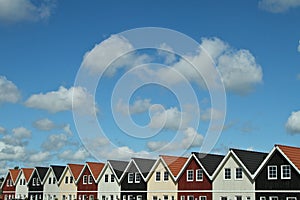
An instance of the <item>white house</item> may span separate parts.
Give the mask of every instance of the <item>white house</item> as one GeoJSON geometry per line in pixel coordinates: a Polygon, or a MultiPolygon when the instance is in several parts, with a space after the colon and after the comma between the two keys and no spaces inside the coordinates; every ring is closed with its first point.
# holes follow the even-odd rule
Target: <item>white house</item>
{"type": "Polygon", "coordinates": [[[30,178],[34,170],[34,168],[23,168],[21,169],[16,181],[16,192],[15,197],[18,199],[23,199],[28,198],[28,187],[27,185],[30,178]]]}
{"type": "Polygon", "coordinates": [[[128,164],[128,162],[126,161],[108,160],[103,169],[97,180],[98,184],[98,195],[97,195],[99,200],[120,200],[120,191],[121,193],[120,179],[122,175],[128,164]]]}
{"type": "Polygon", "coordinates": [[[268,155],[265,153],[244,150],[230,149],[225,157],[218,167],[213,175],[213,200],[255,200],[255,187],[254,174],[257,169],[259,165],[264,159],[268,155]]]}
{"type": "Polygon", "coordinates": [[[57,166],[51,165],[48,170],[47,173],[42,181],[43,186],[44,184],[43,195],[44,195],[43,200],[53,200],[58,199],[59,195],[59,188],[58,183],[57,183],[61,176],[65,168],[65,166],[57,166]]]}

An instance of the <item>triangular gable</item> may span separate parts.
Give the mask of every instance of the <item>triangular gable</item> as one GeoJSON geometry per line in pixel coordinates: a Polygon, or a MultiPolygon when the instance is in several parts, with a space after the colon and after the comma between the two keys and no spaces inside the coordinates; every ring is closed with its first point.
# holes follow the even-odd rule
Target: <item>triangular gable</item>
{"type": "Polygon", "coordinates": [[[85,165],[79,164],[72,164],[68,163],[61,175],[59,180],[58,181],[58,185],[60,185],[67,171],[69,170],[72,177],[73,177],[75,184],[77,180],[84,166],[85,165]]]}
{"type": "Polygon", "coordinates": [[[110,169],[113,173],[118,183],[122,182],[121,181],[122,176],[129,163],[128,161],[111,160],[108,160],[103,169],[100,175],[99,174],[98,181],[99,181],[105,172],[108,167],[110,168],[110,169]]]}
{"type": "Polygon", "coordinates": [[[300,149],[299,147],[295,147],[280,145],[276,145],[278,150],[282,152],[281,153],[285,155],[285,156],[289,161],[292,166],[300,173],[300,149]]]}
{"type": "Polygon", "coordinates": [[[79,176],[78,177],[77,181],[76,179],[76,184],[81,177],[86,168],[89,170],[95,182],[97,181],[97,179],[101,172],[104,166],[104,163],[88,162],[86,162],[86,163],[81,171],[79,176]],[[95,177],[96,175],[96,179],[95,177]]]}
{"type": "Polygon", "coordinates": [[[39,178],[41,183],[43,182],[44,178],[48,171],[49,167],[35,167],[34,171],[29,179],[29,181],[30,181],[34,174],[34,172],[36,172],[38,177],[39,178]]]}
{"type": "Polygon", "coordinates": [[[298,151],[300,151],[300,148],[288,146],[280,145],[274,145],[273,149],[271,151],[261,164],[257,170],[254,175],[254,178],[258,177],[257,176],[267,163],[277,150],[291,165],[300,175],[300,171],[298,167],[296,166],[299,164],[295,165],[292,161],[293,160],[294,162],[298,163],[297,158],[292,158],[294,157],[293,153],[297,154],[295,156],[300,155],[298,151]],[[291,152],[289,151],[293,149],[295,150],[291,152]],[[284,154],[287,153],[288,155],[284,154]],[[291,157],[292,160],[290,160],[291,157]]]}
{"type": "Polygon", "coordinates": [[[10,172],[11,178],[12,179],[14,186],[15,184],[17,179],[20,172],[20,169],[9,169],[9,174],[10,172]]]}
{"type": "Polygon", "coordinates": [[[11,176],[9,170],[6,174],[5,178],[2,183],[1,185],[1,189],[2,189],[5,183],[9,176],[11,176]]]}
{"type": "Polygon", "coordinates": [[[26,181],[28,184],[28,181],[31,175],[34,170],[34,168],[21,168],[20,173],[19,172],[18,176],[16,180],[16,184],[17,183],[21,176],[23,174],[26,181]]]}
{"type": "Polygon", "coordinates": [[[65,166],[60,166],[50,165],[50,166],[47,171],[47,172],[42,181],[42,184],[46,184],[45,183],[47,179],[51,173],[52,171],[54,175],[57,181],[56,180],[56,184],[58,184],[58,180],[59,180],[61,176],[63,171],[64,171],[65,166]]]}

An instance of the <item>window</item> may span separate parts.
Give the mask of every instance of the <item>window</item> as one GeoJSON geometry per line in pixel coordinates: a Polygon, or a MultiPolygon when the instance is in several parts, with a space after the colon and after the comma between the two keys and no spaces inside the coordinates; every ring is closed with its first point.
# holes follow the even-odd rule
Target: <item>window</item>
{"type": "Polygon", "coordinates": [[[127,200],[127,199],[126,195],[123,195],[123,200],[127,200]]]}
{"type": "Polygon", "coordinates": [[[194,171],[192,170],[187,170],[187,181],[193,181],[194,173],[194,171]]]}
{"type": "MultiPolygon", "coordinates": [[[[231,169],[229,168],[225,168],[225,171],[224,176],[225,180],[227,180],[231,179],[231,169]]],[[[227,198],[227,197],[226,196],[226,198],[227,198]]]]}
{"type": "Polygon", "coordinates": [[[156,172],[156,176],[155,181],[160,181],[161,176],[161,172],[156,172]]]}
{"type": "Polygon", "coordinates": [[[281,168],[281,179],[291,179],[291,169],[290,165],[282,165],[281,168]]]}
{"type": "Polygon", "coordinates": [[[135,173],[135,183],[140,183],[141,178],[139,173],[137,173],[139,172],[135,173]]]}
{"type": "Polygon", "coordinates": [[[205,196],[201,196],[200,195],[199,200],[206,200],[208,198],[205,196]]]}
{"type": "Polygon", "coordinates": [[[164,195],[163,198],[163,200],[168,200],[168,195],[164,195]]]}
{"type": "Polygon", "coordinates": [[[227,200],[227,197],[221,197],[221,200],[227,200]]]}
{"type": "Polygon", "coordinates": [[[70,176],[70,183],[73,183],[73,178],[74,177],[70,176]]]}
{"type": "Polygon", "coordinates": [[[114,196],[112,195],[110,195],[110,200],[114,200],[114,196]]]}
{"type": "Polygon", "coordinates": [[[185,196],[181,196],[180,199],[181,200],[185,200],[185,196]]]}
{"type": "Polygon", "coordinates": [[[277,166],[268,166],[268,179],[277,179],[277,166]]]}
{"type": "Polygon", "coordinates": [[[106,198],[103,194],[102,196],[102,200],[106,200],[106,198]]]}
{"type": "Polygon", "coordinates": [[[38,177],[36,180],[36,185],[39,186],[40,184],[40,179],[38,177]]]}
{"type": "MultiPolygon", "coordinates": [[[[128,183],[133,183],[134,179],[134,173],[129,173],[128,176],[128,183]]],[[[132,196],[132,195],[131,194],[131,196],[132,196]]],[[[129,196],[128,197],[129,199],[129,196]]]]}
{"type": "Polygon", "coordinates": [[[103,181],[108,182],[109,178],[109,175],[107,174],[105,174],[105,180],[103,181]]]}
{"type": "Polygon", "coordinates": [[[52,182],[51,176],[50,178],[49,176],[48,183],[49,184],[53,183],[52,182]]]}
{"type": "Polygon", "coordinates": [[[261,196],[260,199],[261,200],[266,200],[266,197],[265,196],[261,196]]]}
{"type": "Polygon", "coordinates": [[[287,197],[286,200],[297,200],[297,197],[287,197]]]}
{"type": "Polygon", "coordinates": [[[194,200],[194,196],[188,196],[188,200],[194,200]]]}
{"type": "Polygon", "coordinates": [[[56,182],[56,178],[54,176],[52,180],[53,184],[57,183],[56,182]]]}
{"type": "Polygon", "coordinates": [[[90,195],[89,198],[89,200],[94,200],[94,195],[90,195]]]}
{"type": "Polygon", "coordinates": [[[169,173],[170,172],[166,171],[164,173],[164,181],[168,181],[169,179],[169,173]]]}
{"type": "Polygon", "coordinates": [[[86,176],[85,174],[83,177],[83,184],[87,184],[88,178],[87,174],[86,176]]]}
{"type": "Polygon", "coordinates": [[[236,168],[236,177],[234,178],[238,179],[242,179],[242,172],[243,172],[242,168],[236,168]]]}
{"type": "Polygon", "coordinates": [[[36,178],[34,178],[33,177],[32,186],[35,186],[36,184],[36,178]]]}
{"type": "Polygon", "coordinates": [[[196,181],[203,181],[203,170],[201,169],[197,169],[196,172],[196,181]]]}
{"type": "Polygon", "coordinates": [[[276,196],[271,196],[270,195],[269,200],[278,200],[278,197],[276,196]]]}
{"type": "Polygon", "coordinates": [[[111,174],[111,182],[114,182],[115,181],[115,177],[114,174],[111,174]]]}
{"type": "Polygon", "coordinates": [[[137,200],[142,200],[142,195],[138,195],[137,198],[137,200]]]}
{"type": "Polygon", "coordinates": [[[246,199],[248,200],[251,200],[251,197],[249,196],[248,195],[246,199]]]}
{"type": "Polygon", "coordinates": [[[242,196],[236,196],[235,199],[238,200],[242,200],[242,196]]]}
{"type": "Polygon", "coordinates": [[[152,199],[153,200],[158,200],[157,196],[153,196],[152,199]]]}
{"type": "Polygon", "coordinates": [[[70,177],[66,176],[65,179],[65,184],[68,184],[68,178],[70,177]]]}
{"type": "Polygon", "coordinates": [[[171,196],[171,200],[175,200],[175,197],[173,196],[171,196]]]}
{"type": "Polygon", "coordinates": [[[128,200],[133,200],[133,195],[128,195],[128,200]]]}
{"type": "Polygon", "coordinates": [[[93,179],[92,175],[89,175],[88,180],[88,184],[92,184],[93,180],[93,179]]]}

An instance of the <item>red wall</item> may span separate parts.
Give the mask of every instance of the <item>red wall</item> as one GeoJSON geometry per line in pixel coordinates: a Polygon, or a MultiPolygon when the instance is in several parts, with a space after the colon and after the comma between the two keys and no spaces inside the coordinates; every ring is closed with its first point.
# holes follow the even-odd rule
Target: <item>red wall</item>
{"type": "Polygon", "coordinates": [[[15,186],[7,186],[7,184],[8,180],[12,180],[11,179],[10,173],[9,173],[3,185],[3,189],[2,187],[3,193],[3,199],[8,199],[10,194],[11,198],[14,198],[15,192],[15,186]]]}
{"type": "Polygon", "coordinates": [[[77,184],[77,200],[79,200],[79,195],[81,195],[81,200],[83,200],[83,195],[86,195],[88,200],[89,198],[90,195],[94,195],[94,199],[98,198],[97,197],[97,185],[93,178],[92,184],[83,184],[83,176],[86,175],[91,175],[90,171],[89,171],[88,167],[85,167],[84,171],[81,176],[77,184]]]}
{"type": "Polygon", "coordinates": [[[187,200],[189,195],[193,195],[195,200],[199,200],[199,196],[207,196],[207,200],[212,200],[212,192],[201,192],[201,190],[207,190],[211,191],[212,189],[212,184],[210,180],[203,170],[203,181],[196,181],[196,170],[201,168],[194,158],[191,160],[181,176],[178,181],[178,198],[176,199],[180,200],[180,197],[184,195],[185,196],[185,200],[187,200]],[[194,170],[194,176],[193,181],[191,181],[187,182],[187,170],[194,170]],[[189,191],[191,192],[184,192],[184,190],[197,190],[197,192],[189,191]]]}

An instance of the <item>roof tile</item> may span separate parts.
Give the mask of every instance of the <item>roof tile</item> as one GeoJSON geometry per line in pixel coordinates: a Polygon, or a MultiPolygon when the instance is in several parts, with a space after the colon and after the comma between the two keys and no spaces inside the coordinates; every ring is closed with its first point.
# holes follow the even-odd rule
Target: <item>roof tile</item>
{"type": "Polygon", "coordinates": [[[172,156],[162,155],[161,157],[167,165],[174,177],[178,177],[177,176],[182,168],[186,162],[188,158],[184,157],[180,157],[172,156]]]}
{"type": "Polygon", "coordinates": [[[20,169],[9,169],[11,176],[12,181],[15,182],[17,178],[20,171],[20,169]]]}
{"type": "Polygon", "coordinates": [[[299,171],[300,169],[300,148],[298,147],[294,147],[282,145],[274,145],[277,146],[289,159],[298,169],[299,171]]]}
{"type": "Polygon", "coordinates": [[[93,176],[94,176],[95,180],[97,180],[99,175],[100,175],[101,172],[104,167],[105,164],[104,163],[92,162],[86,162],[90,169],[93,176]]]}
{"type": "Polygon", "coordinates": [[[75,180],[77,180],[84,166],[85,165],[79,164],[68,164],[68,166],[75,180]]]}
{"type": "Polygon", "coordinates": [[[22,168],[22,169],[26,182],[28,182],[30,177],[31,177],[32,174],[34,170],[34,168],[22,168]]]}

